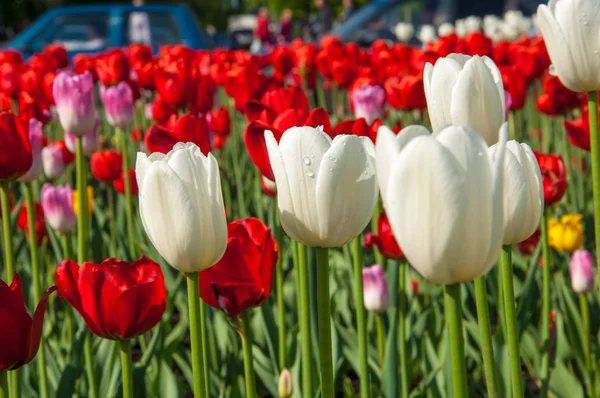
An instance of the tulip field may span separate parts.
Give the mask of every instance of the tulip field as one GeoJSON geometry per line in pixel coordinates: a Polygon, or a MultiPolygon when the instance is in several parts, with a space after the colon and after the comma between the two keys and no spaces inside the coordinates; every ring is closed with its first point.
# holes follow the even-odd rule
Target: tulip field
{"type": "Polygon", "coordinates": [[[600,243],[600,149],[598,119],[600,9],[594,0],[552,0],[530,18],[516,12],[421,28],[414,46],[412,25],[398,24],[396,43],[377,41],[366,49],[327,35],[318,43],[293,42],[264,55],[221,49],[200,52],[180,45],[153,49],[143,44],[70,58],[63,46],[51,45],[26,60],[17,50],[0,50],[0,191],[2,224],[0,272],[0,398],[37,397],[196,397],[363,397],[410,398],[423,397],[600,397],[600,301],[596,284],[600,243]]]}

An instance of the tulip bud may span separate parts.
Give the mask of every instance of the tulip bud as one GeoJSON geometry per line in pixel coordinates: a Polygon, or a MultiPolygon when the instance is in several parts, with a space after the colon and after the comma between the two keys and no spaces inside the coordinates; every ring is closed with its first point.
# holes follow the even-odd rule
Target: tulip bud
{"type": "Polygon", "coordinates": [[[26,174],[19,178],[18,182],[30,182],[39,178],[43,170],[42,159],[42,123],[33,117],[29,122],[29,138],[31,146],[32,156],[32,164],[29,170],[26,174]]]}
{"type": "Polygon", "coordinates": [[[417,35],[418,40],[425,44],[432,42],[436,40],[436,31],[434,26],[433,25],[425,24],[426,25],[422,25],[417,35]]]}
{"type": "MultiPolygon", "coordinates": [[[[544,200],[540,170],[534,154],[530,147],[526,144],[520,144],[513,140],[506,144],[504,167],[504,186],[503,190],[504,246],[522,242],[534,233],[539,225],[543,210],[544,200]]],[[[498,145],[494,145],[487,150],[493,155],[498,145]]]]}
{"type": "Polygon", "coordinates": [[[48,145],[42,149],[41,155],[44,173],[48,178],[53,180],[59,178],[64,174],[65,170],[65,166],[62,149],[57,145],[48,145]]]}
{"type": "Polygon", "coordinates": [[[138,153],[136,165],[136,174],[139,191],[139,206],[144,228],[151,241],[163,258],[173,267],[183,272],[198,272],[210,267],[222,258],[227,245],[227,225],[222,195],[218,163],[212,154],[203,155],[197,145],[177,143],[167,155],[156,153],[149,156],[143,153],[138,153]]]}
{"type": "Polygon", "coordinates": [[[96,121],[96,112],[94,108],[94,84],[92,75],[87,71],[80,76],[72,72],[62,72],[57,75],[53,83],[53,95],[60,122],[64,130],[76,136],[82,136],[90,132],[93,128],[96,121]]]}
{"type": "Polygon", "coordinates": [[[490,58],[475,56],[471,57],[460,54],[451,54],[446,57],[438,59],[434,65],[426,63],[424,74],[424,86],[428,109],[433,130],[437,130],[449,124],[469,126],[480,134],[489,146],[498,142],[498,133],[505,120],[505,94],[500,71],[490,58]],[[480,93],[478,101],[472,101],[473,92],[480,93]]]}
{"type": "Polygon", "coordinates": [[[572,289],[579,294],[592,292],[594,287],[594,259],[592,254],[586,250],[576,250],[572,255],[570,261],[570,270],[572,289]]]}
{"type": "Polygon", "coordinates": [[[100,96],[105,107],[106,115],[108,121],[112,126],[123,129],[128,128],[133,121],[135,111],[133,95],[132,91],[128,84],[124,82],[120,82],[117,86],[107,87],[102,86],[100,89],[100,96]]]}
{"type": "MultiPolygon", "coordinates": [[[[97,134],[99,123],[97,119],[94,127],[91,131],[87,133],[82,136],[82,140],[83,154],[86,156],[90,156],[96,151],[98,142],[97,138],[97,134]]],[[[65,143],[67,148],[71,153],[76,154],[77,146],[77,136],[65,130],[65,143]]]]}
{"type": "Polygon", "coordinates": [[[278,383],[278,392],[280,398],[288,398],[292,396],[293,390],[293,383],[292,376],[290,372],[286,367],[281,371],[278,383]]]}
{"type": "Polygon", "coordinates": [[[76,215],[73,206],[73,193],[72,189],[68,184],[61,186],[53,186],[50,184],[44,184],[41,191],[41,201],[46,219],[52,228],[61,233],[67,233],[72,231],[76,223],[76,215]]]}
{"type": "Polygon", "coordinates": [[[385,312],[389,306],[390,298],[386,276],[383,269],[380,265],[376,264],[369,267],[363,268],[362,272],[363,276],[363,284],[364,306],[368,311],[377,312],[385,312]]]}
{"type": "Polygon", "coordinates": [[[268,130],[264,133],[271,166],[275,176],[282,227],[291,238],[306,245],[317,247],[341,247],[361,233],[371,219],[378,197],[373,144],[369,138],[350,135],[338,135],[333,140],[320,128],[307,127],[293,127],[285,131],[278,144],[272,132],[268,130]]]}
{"type": "Polygon", "coordinates": [[[412,278],[411,277],[410,281],[412,293],[413,297],[414,297],[418,296],[419,292],[419,289],[420,285],[418,281],[412,278]]]}
{"type": "Polygon", "coordinates": [[[560,221],[553,219],[549,220],[548,225],[548,235],[549,245],[558,252],[572,253],[583,245],[583,227],[581,221],[583,217],[581,214],[568,214],[561,217],[560,221]]]}
{"type": "Polygon", "coordinates": [[[352,91],[351,96],[354,107],[355,118],[364,118],[369,125],[373,123],[378,118],[382,118],[383,108],[385,101],[385,90],[380,86],[366,85],[352,91]]]}
{"type": "Polygon", "coordinates": [[[448,22],[446,22],[441,24],[438,28],[438,34],[440,38],[446,36],[453,34],[455,30],[453,24],[448,22]]]}

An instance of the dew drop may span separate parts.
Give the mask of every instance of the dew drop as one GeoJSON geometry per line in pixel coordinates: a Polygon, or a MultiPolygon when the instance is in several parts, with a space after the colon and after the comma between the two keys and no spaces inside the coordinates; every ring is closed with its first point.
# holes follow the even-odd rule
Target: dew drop
{"type": "Polygon", "coordinates": [[[311,163],[310,159],[306,156],[304,158],[303,156],[303,161],[305,165],[310,165],[311,163]]]}
{"type": "Polygon", "coordinates": [[[308,177],[312,178],[314,177],[314,173],[313,172],[309,170],[310,171],[306,171],[308,172],[306,173],[308,177]]]}
{"type": "Polygon", "coordinates": [[[311,154],[310,156],[311,158],[315,158],[315,154],[311,154]]]}
{"type": "Polygon", "coordinates": [[[333,167],[331,167],[330,166],[329,171],[333,171],[333,167]]]}

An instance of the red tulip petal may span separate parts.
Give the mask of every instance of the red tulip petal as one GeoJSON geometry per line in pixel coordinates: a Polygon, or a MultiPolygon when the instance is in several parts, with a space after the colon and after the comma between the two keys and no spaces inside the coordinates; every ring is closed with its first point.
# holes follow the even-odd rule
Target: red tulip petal
{"type": "Polygon", "coordinates": [[[172,136],[172,132],[165,128],[157,125],[153,125],[148,131],[144,139],[146,147],[150,153],[160,152],[165,154],[169,152],[178,141],[172,136]]]}
{"type": "Polygon", "coordinates": [[[266,298],[263,290],[259,289],[255,286],[241,283],[233,283],[229,282],[223,283],[218,283],[216,282],[211,284],[212,288],[220,309],[224,311],[230,317],[235,318],[241,313],[249,309],[263,304],[266,298]]]}
{"type": "Polygon", "coordinates": [[[285,106],[286,109],[296,109],[306,114],[309,112],[309,105],[307,97],[303,89],[294,85],[289,88],[289,92],[286,99],[285,106]]]}
{"type": "Polygon", "coordinates": [[[0,341],[3,341],[0,345],[0,371],[4,371],[10,369],[21,361],[26,357],[26,347],[22,344],[25,342],[22,338],[23,330],[20,329],[19,324],[12,312],[4,308],[0,308],[0,324],[3,326],[0,329],[0,341]]]}
{"type": "Polygon", "coordinates": [[[45,292],[37,306],[34,315],[28,340],[29,344],[28,355],[26,359],[24,364],[28,363],[34,358],[38,351],[43,330],[43,321],[47,303],[49,297],[53,292],[57,290],[57,286],[53,286],[45,292]]]}
{"type": "Polygon", "coordinates": [[[281,137],[282,133],[272,127],[261,121],[255,121],[248,124],[244,133],[243,138],[249,155],[251,159],[263,175],[273,181],[275,180],[268,155],[264,134],[265,130],[271,130],[278,142],[281,137]]]}
{"type": "Polygon", "coordinates": [[[304,124],[306,126],[310,126],[316,128],[322,126],[325,133],[331,135],[332,131],[331,123],[329,117],[328,113],[322,108],[316,108],[311,111],[306,120],[304,124]]]}
{"type": "Polygon", "coordinates": [[[55,281],[58,291],[58,296],[64,299],[75,309],[80,313],[82,312],[81,295],[80,297],[78,284],[79,276],[79,268],[80,268],[76,262],[72,260],[63,260],[56,269],[55,274],[55,281]]]}

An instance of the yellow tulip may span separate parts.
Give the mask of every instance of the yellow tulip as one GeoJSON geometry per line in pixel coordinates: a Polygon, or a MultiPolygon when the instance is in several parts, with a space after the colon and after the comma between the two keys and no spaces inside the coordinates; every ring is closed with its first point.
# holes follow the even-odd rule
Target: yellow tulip
{"type": "Polygon", "coordinates": [[[583,227],[581,221],[584,215],[578,214],[568,214],[561,217],[560,221],[553,219],[549,220],[548,225],[548,237],[550,246],[557,251],[560,252],[572,253],[583,245],[583,227]]]}
{"type": "MultiPolygon", "coordinates": [[[[89,186],[87,187],[88,207],[88,215],[92,215],[94,208],[93,201],[94,195],[94,191],[93,187],[89,186]]],[[[77,190],[73,190],[73,208],[75,212],[75,214],[78,214],[79,208],[79,194],[77,190]]]]}

